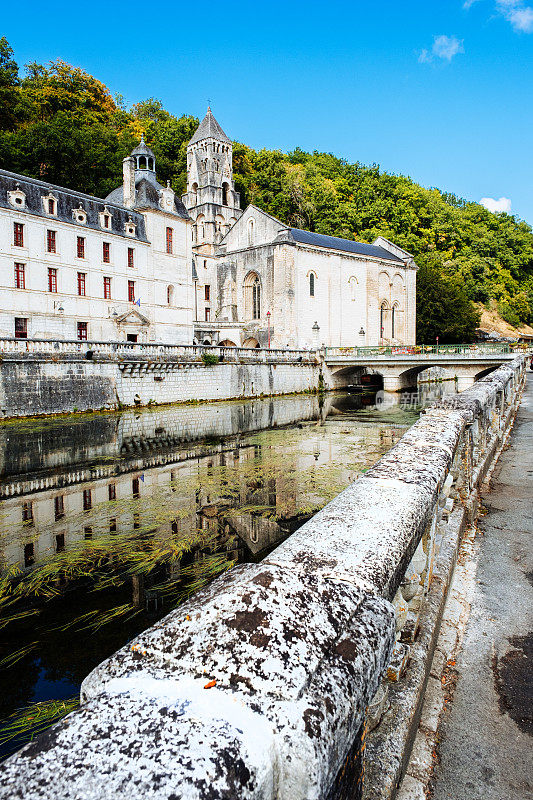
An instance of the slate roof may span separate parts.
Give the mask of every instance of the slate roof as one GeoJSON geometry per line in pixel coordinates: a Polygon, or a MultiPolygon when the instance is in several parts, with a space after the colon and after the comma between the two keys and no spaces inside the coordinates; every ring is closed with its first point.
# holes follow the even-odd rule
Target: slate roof
{"type": "Polygon", "coordinates": [[[212,114],[210,107],[208,107],[207,113],[189,143],[189,145],[200,141],[204,139],[211,138],[230,144],[232,143],[212,114]]]}
{"type": "Polygon", "coordinates": [[[379,246],[311,232],[295,228],[289,228],[291,238],[300,243],[368,256],[379,259],[391,261],[400,264],[405,264],[402,260],[387,250],[379,246]]]}
{"type": "Polygon", "coordinates": [[[29,214],[53,221],[58,220],[78,227],[98,230],[103,233],[112,233],[130,239],[135,238],[141,241],[147,241],[144,218],[140,213],[123,207],[121,193],[120,200],[109,197],[105,200],[39,180],[0,169],[0,207],[16,211],[21,214],[29,214]],[[17,185],[25,194],[25,208],[15,208],[8,202],[8,192],[16,189],[17,185]],[[57,215],[49,215],[44,211],[42,197],[51,193],[57,200],[57,215]],[[99,214],[107,206],[111,214],[111,228],[103,229],[100,224],[99,214]],[[74,220],[72,212],[80,207],[80,203],[87,216],[87,224],[80,224],[74,220]],[[136,236],[132,237],[125,234],[125,224],[130,216],[136,226],[136,236]]]}
{"type": "MultiPolygon", "coordinates": [[[[157,181],[153,172],[149,170],[135,170],[135,176],[136,198],[134,208],[138,209],[151,208],[161,210],[159,193],[163,188],[157,181]]],[[[123,204],[123,187],[121,184],[106,197],[106,202],[116,203],[120,205],[123,204]]],[[[188,213],[179,196],[176,195],[174,201],[174,213],[184,219],[188,219],[188,213]]]]}
{"type": "Polygon", "coordinates": [[[140,142],[134,149],[131,153],[131,156],[142,155],[153,157],[155,160],[155,155],[151,149],[145,144],[144,139],[144,135],[143,135],[140,142]]]}

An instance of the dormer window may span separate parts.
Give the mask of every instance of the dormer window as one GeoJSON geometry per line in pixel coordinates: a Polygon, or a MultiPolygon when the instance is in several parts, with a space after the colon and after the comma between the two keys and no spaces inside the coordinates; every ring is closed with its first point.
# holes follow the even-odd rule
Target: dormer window
{"type": "Polygon", "coordinates": [[[49,193],[48,195],[42,197],[43,209],[45,213],[51,216],[57,216],[58,203],[57,199],[53,194],[49,193]]]}
{"type": "Polygon", "coordinates": [[[105,229],[110,230],[112,221],[112,216],[106,205],[103,211],[99,213],[100,226],[105,229]]]}
{"type": "Polygon", "coordinates": [[[72,213],[73,219],[79,224],[86,224],[87,220],[87,215],[80,202],[79,208],[73,210],[72,213]]]}
{"type": "Polygon", "coordinates": [[[125,231],[126,235],[133,236],[137,235],[136,234],[136,226],[131,217],[132,216],[129,216],[127,221],[125,224],[125,231]]]}
{"type": "Polygon", "coordinates": [[[24,192],[20,189],[20,184],[17,182],[15,190],[10,191],[7,193],[8,197],[8,201],[12,207],[19,209],[25,209],[26,205],[26,196],[24,192]]]}

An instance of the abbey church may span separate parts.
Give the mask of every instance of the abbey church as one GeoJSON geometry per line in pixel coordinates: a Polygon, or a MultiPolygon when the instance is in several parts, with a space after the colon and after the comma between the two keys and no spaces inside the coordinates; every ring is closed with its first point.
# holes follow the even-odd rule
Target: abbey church
{"type": "Polygon", "coordinates": [[[229,346],[294,348],[415,343],[417,265],[410,254],[381,236],[371,245],[293,228],[251,204],[243,210],[233,182],[232,143],[209,110],[187,147],[187,191],[181,198],[157,181],[156,157],[143,140],[123,162],[123,183],[103,200],[0,169],[0,337],[146,342],[223,344],[229,346]]]}

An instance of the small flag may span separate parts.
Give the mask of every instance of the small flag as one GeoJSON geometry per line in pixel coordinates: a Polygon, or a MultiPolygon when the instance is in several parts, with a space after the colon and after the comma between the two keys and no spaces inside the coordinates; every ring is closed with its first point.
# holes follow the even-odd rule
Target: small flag
{"type": "Polygon", "coordinates": [[[142,474],[140,475],[140,479],[143,483],[145,481],[145,477],[144,474],[142,474]]]}
{"type": "Polygon", "coordinates": [[[137,299],[134,304],[140,307],[141,304],[140,299],[137,299]]]}

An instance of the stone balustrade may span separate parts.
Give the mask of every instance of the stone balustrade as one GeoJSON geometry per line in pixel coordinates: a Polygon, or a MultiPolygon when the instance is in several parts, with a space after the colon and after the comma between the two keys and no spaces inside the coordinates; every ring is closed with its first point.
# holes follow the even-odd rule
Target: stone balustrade
{"type": "Polygon", "coordinates": [[[431,632],[422,649],[428,662],[441,618],[428,603],[452,535],[460,535],[462,520],[475,514],[476,492],[512,424],[524,378],[525,358],[518,356],[458,396],[435,403],[373,468],[352,484],[260,563],[233,568],[96,668],[82,683],[81,707],[2,765],[0,798],[107,800],[138,796],[151,800],[175,798],[203,800],[336,800],[361,797],[365,730],[379,725],[390,688],[407,680],[404,693],[413,707],[393,721],[396,752],[384,754],[384,734],[377,750],[378,771],[366,768],[366,797],[394,797],[411,742],[429,666],[416,660],[417,639],[429,621],[431,632]],[[417,691],[409,689],[409,674],[414,674],[417,691]]]}
{"type": "Polygon", "coordinates": [[[203,354],[215,354],[221,361],[237,363],[296,363],[316,363],[317,355],[315,351],[306,350],[245,348],[198,345],[186,345],[145,342],[127,342],[121,341],[109,342],[69,340],[0,338],[0,354],[10,356],[74,356],[97,359],[134,361],[139,360],[149,360],[175,362],[200,362],[203,354]]]}

